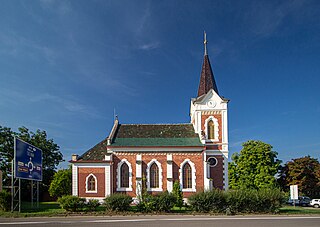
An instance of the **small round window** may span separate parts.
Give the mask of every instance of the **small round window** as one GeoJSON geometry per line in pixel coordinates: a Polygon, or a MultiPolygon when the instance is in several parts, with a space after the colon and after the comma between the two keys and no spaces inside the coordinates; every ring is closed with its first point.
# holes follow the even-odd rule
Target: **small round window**
{"type": "Polygon", "coordinates": [[[218,160],[214,157],[210,157],[207,162],[211,168],[212,167],[213,167],[217,165],[218,164],[218,160]]]}

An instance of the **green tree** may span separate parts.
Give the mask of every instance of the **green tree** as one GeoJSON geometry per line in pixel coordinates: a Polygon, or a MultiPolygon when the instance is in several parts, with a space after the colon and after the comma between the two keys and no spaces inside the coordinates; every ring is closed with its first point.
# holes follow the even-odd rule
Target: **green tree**
{"type": "MultiPolygon", "coordinates": [[[[4,182],[5,185],[9,185],[10,183],[11,162],[13,158],[14,150],[14,136],[18,137],[23,140],[41,149],[43,158],[43,180],[40,185],[42,191],[48,191],[50,183],[53,177],[56,168],[59,163],[63,161],[63,157],[59,147],[52,139],[48,139],[46,131],[37,130],[36,132],[32,132],[25,127],[20,127],[17,132],[12,131],[11,128],[5,127],[0,126],[0,168],[3,172],[4,182]]],[[[24,186],[27,184],[23,183],[22,185],[24,186]]]]}
{"type": "Polygon", "coordinates": [[[55,197],[61,197],[65,195],[71,195],[72,185],[72,169],[70,168],[66,169],[60,170],[59,171],[55,173],[52,181],[51,182],[49,189],[50,196],[55,197]]]}
{"type": "Polygon", "coordinates": [[[183,205],[183,195],[182,190],[181,190],[179,181],[175,181],[173,185],[173,188],[172,193],[175,198],[176,198],[176,202],[175,205],[181,209],[181,208],[183,205]]]}
{"type": "Polygon", "coordinates": [[[275,176],[278,172],[281,161],[277,159],[278,152],[272,151],[272,146],[261,141],[251,140],[243,143],[243,148],[240,152],[240,154],[236,153],[232,155],[232,162],[229,163],[229,185],[230,189],[257,189],[275,187],[276,185],[276,181],[275,176]]]}
{"type": "Polygon", "coordinates": [[[290,185],[298,185],[299,192],[305,195],[312,197],[319,196],[320,190],[320,164],[318,160],[309,156],[298,158],[288,162],[282,166],[280,172],[278,180],[279,184],[284,191],[289,191],[290,185]]]}

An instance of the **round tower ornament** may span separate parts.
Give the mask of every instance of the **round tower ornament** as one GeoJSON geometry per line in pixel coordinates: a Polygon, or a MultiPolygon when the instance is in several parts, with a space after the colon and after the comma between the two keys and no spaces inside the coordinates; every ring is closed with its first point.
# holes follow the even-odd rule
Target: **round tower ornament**
{"type": "Polygon", "coordinates": [[[216,106],[217,103],[214,101],[212,100],[207,102],[207,106],[212,108],[216,106]]]}

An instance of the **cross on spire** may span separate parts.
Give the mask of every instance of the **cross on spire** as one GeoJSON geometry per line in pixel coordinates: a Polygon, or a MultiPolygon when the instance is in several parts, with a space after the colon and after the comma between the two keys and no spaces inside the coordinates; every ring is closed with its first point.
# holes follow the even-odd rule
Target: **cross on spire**
{"type": "Polygon", "coordinates": [[[208,42],[206,38],[206,33],[204,30],[204,47],[205,51],[204,55],[208,55],[207,50],[207,42],[208,42]]]}

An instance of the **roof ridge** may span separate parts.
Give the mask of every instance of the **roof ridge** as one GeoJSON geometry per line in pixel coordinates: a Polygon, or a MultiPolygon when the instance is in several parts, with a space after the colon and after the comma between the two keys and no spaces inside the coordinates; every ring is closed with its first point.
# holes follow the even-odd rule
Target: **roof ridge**
{"type": "Polygon", "coordinates": [[[153,124],[119,124],[122,125],[191,125],[191,123],[155,123],[153,124]]]}

